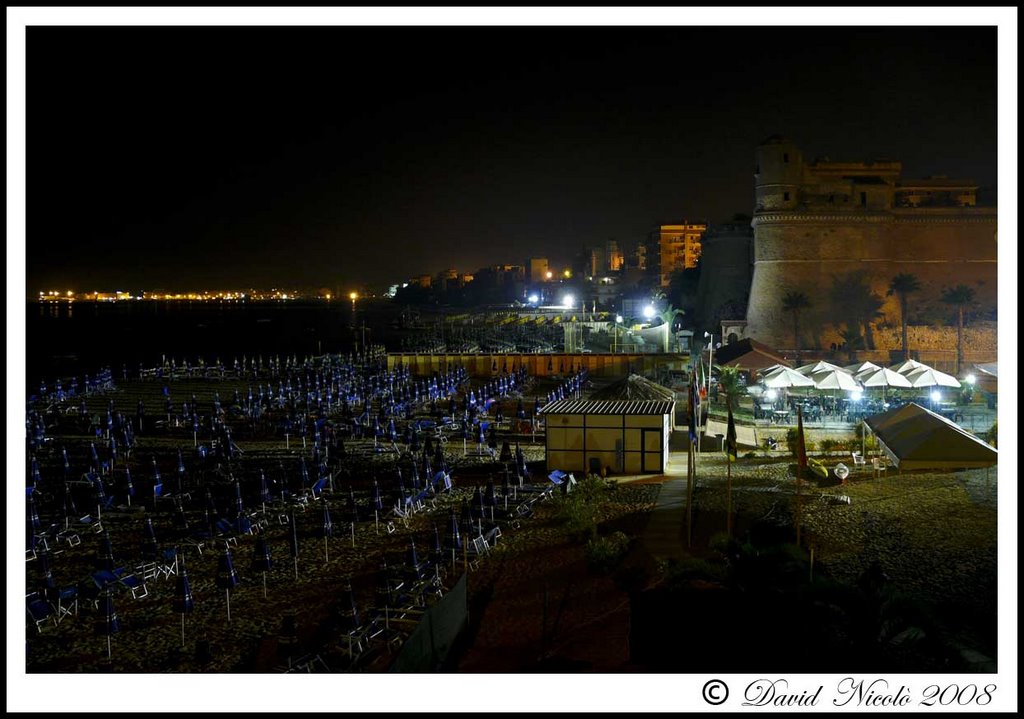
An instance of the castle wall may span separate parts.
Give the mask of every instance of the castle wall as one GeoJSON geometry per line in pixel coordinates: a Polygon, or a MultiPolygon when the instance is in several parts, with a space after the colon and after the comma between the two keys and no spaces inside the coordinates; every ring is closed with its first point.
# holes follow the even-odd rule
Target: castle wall
{"type": "Polygon", "coordinates": [[[740,225],[722,225],[710,227],[704,237],[702,263],[706,271],[702,270],[697,290],[695,326],[699,330],[707,329],[719,332],[718,321],[723,318],[742,319],[751,288],[753,235],[748,224],[740,225]]]}
{"type": "MultiPolygon", "coordinates": [[[[901,325],[899,297],[886,295],[893,276],[902,273],[914,274],[922,288],[909,296],[908,314],[912,323],[925,326],[952,320],[955,309],[939,301],[943,289],[962,283],[976,290],[972,318],[993,319],[997,304],[996,208],[961,207],[892,208],[892,188],[896,186],[900,165],[896,162],[803,164],[799,149],[781,138],[771,138],[758,148],[755,179],[754,262],[744,335],[781,349],[794,348],[792,315],[782,310],[782,299],[787,292],[802,291],[813,305],[800,313],[801,349],[824,348],[841,343],[829,291],[837,277],[850,272],[864,272],[874,292],[884,299],[883,316],[873,325],[872,337],[877,350],[898,349],[901,344],[897,328],[894,344],[890,333],[878,330],[901,325]]],[[[977,338],[987,345],[972,348],[985,353],[995,350],[995,333],[977,338]]]]}
{"type": "MultiPolygon", "coordinates": [[[[873,290],[884,299],[883,316],[876,324],[900,324],[899,297],[886,295],[891,279],[899,273],[911,273],[919,279],[922,289],[908,296],[908,310],[912,320],[929,322],[954,311],[939,300],[943,289],[962,283],[975,289],[976,314],[986,319],[997,307],[997,276],[994,211],[979,208],[972,217],[953,218],[946,216],[915,221],[909,218],[880,215],[855,220],[768,215],[755,219],[755,262],[747,314],[747,336],[777,347],[793,347],[792,315],[782,310],[782,298],[789,291],[802,291],[813,305],[801,313],[802,343],[807,348],[827,347],[833,342],[840,342],[829,292],[837,276],[856,271],[864,271],[873,290]]],[[[877,332],[873,334],[878,349],[886,349],[877,332]]]]}

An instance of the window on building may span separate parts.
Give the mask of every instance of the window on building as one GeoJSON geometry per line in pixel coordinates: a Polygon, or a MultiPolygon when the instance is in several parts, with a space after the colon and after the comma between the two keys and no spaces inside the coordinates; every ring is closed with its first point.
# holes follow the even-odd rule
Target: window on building
{"type": "Polygon", "coordinates": [[[788,192],[784,192],[784,201],[789,201],[790,199],[790,193],[788,192]]]}
{"type": "Polygon", "coordinates": [[[861,192],[860,195],[860,202],[861,206],[866,206],[867,204],[867,196],[866,192],[861,192]]]}

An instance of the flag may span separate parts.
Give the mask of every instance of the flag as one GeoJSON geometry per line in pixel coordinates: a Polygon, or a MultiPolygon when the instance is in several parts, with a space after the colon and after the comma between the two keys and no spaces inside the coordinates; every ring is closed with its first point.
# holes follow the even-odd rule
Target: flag
{"type": "Polygon", "coordinates": [[[731,405],[731,399],[727,398],[728,415],[727,426],[727,430],[725,446],[727,457],[729,461],[735,461],[738,455],[736,430],[731,405]]]}
{"type": "Polygon", "coordinates": [[[696,418],[695,405],[699,413],[699,397],[696,386],[696,372],[692,374],[689,392],[689,396],[687,404],[687,418],[689,433],[689,438],[692,445],[697,442],[696,418]]]}
{"type": "Polygon", "coordinates": [[[802,474],[807,468],[807,457],[806,453],[802,420],[802,413],[800,405],[797,405],[798,425],[796,443],[797,441],[796,452],[799,470],[802,474]]]}

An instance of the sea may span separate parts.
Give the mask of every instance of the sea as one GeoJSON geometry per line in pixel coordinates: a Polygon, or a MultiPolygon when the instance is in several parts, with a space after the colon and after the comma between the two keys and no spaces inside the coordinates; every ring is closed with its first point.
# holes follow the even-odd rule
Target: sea
{"type": "MultiPolygon", "coordinates": [[[[167,361],[214,364],[218,359],[226,364],[244,356],[306,356],[315,354],[352,352],[360,343],[394,345],[398,334],[393,327],[399,312],[390,301],[361,300],[354,309],[350,302],[299,302],[295,301],[241,302],[137,301],[101,302],[27,302],[25,327],[21,328],[24,351],[26,385],[30,393],[36,392],[42,382],[52,385],[57,379],[79,378],[109,366],[115,379],[122,377],[125,371],[137,377],[139,366],[154,367],[167,361]]],[[[18,346],[16,333],[9,338],[9,351],[18,346]]]]}

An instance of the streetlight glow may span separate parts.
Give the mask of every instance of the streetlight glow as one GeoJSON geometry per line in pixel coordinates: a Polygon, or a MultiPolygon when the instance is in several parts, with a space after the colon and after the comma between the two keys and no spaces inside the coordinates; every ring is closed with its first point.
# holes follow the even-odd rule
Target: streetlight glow
{"type": "Polygon", "coordinates": [[[528,301],[532,304],[536,304],[539,302],[539,298],[538,294],[534,293],[535,294],[531,294],[528,298],[528,301]]]}
{"type": "Polygon", "coordinates": [[[648,305],[643,308],[643,315],[646,319],[650,319],[655,315],[655,309],[652,305],[648,305]]]}
{"type": "Polygon", "coordinates": [[[970,385],[974,385],[976,381],[976,376],[973,374],[968,374],[965,379],[968,384],[970,385]]]}
{"type": "Polygon", "coordinates": [[[930,396],[932,401],[938,403],[941,399],[941,394],[938,390],[933,390],[930,396]]]}
{"type": "Polygon", "coordinates": [[[616,323],[617,323],[621,324],[623,321],[623,316],[621,315],[616,315],[615,319],[616,323]]]}
{"type": "Polygon", "coordinates": [[[564,308],[569,309],[573,308],[574,304],[574,298],[572,294],[567,294],[563,299],[563,304],[562,302],[564,308]]]}

